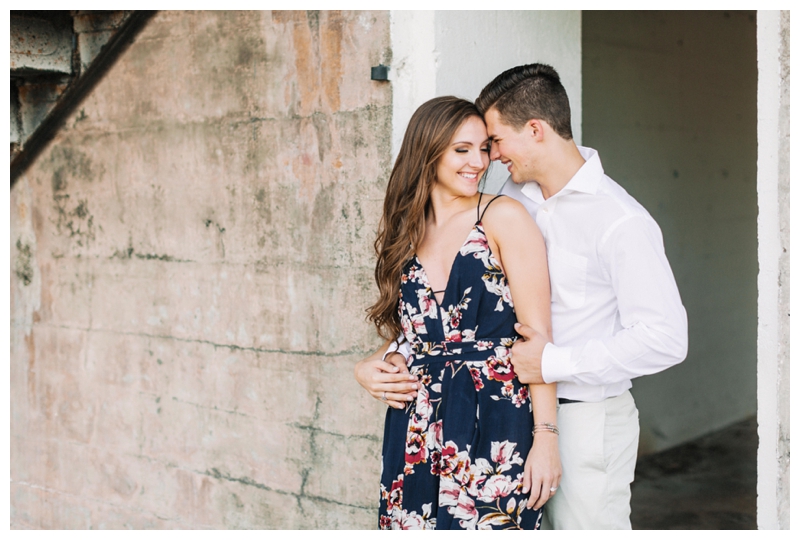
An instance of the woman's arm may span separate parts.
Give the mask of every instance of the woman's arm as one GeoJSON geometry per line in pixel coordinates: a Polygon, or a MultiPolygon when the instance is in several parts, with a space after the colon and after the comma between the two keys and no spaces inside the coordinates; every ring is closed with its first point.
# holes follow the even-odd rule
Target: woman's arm
{"type": "Polygon", "coordinates": [[[557,427],[556,404],[556,384],[545,384],[529,385],[534,416],[535,428],[534,442],[525,464],[525,471],[523,487],[524,492],[531,491],[527,504],[528,508],[540,509],[548,499],[556,493],[550,489],[559,487],[561,475],[561,468],[558,444],[558,434],[536,426],[547,424],[557,427]]]}
{"type": "MultiPolygon", "coordinates": [[[[512,199],[505,197],[494,202],[488,211],[484,224],[490,243],[495,243],[497,255],[508,281],[518,321],[530,327],[548,341],[552,341],[550,284],[544,240],[535,222],[521,204],[512,199]]],[[[527,507],[538,509],[554,494],[549,488],[559,486],[561,469],[558,447],[558,437],[556,433],[538,428],[534,439],[534,443],[525,465],[524,492],[530,491],[527,507]]],[[[557,427],[555,384],[529,385],[535,425],[549,424],[557,427]]]]}
{"type": "Polygon", "coordinates": [[[416,377],[408,372],[405,359],[401,353],[395,353],[388,356],[384,362],[383,357],[391,341],[386,341],[383,346],[370,356],[360,361],[355,365],[354,372],[357,382],[363,387],[375,398],[383,401],[384,394],[386,398],[385,403],[392,407],[400,409],[404,408],[407,402],[415,398],[418,385],[416,377]]]}

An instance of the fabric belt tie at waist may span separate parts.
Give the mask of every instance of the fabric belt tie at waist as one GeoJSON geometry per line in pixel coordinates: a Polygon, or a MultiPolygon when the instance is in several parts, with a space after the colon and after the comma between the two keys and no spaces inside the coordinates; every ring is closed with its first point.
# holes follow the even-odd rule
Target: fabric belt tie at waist
{"type": "Polygon", "coordinates": [[[493,356],[497,356],[496,348],[509,349],[517,337],[504,337],[502,338],[489,338],[467,342],[419,342],[412,344],[412,348],[414,359],[412,363],[442,363],[454,360],[461,361],[485,361],[493,356]]]}

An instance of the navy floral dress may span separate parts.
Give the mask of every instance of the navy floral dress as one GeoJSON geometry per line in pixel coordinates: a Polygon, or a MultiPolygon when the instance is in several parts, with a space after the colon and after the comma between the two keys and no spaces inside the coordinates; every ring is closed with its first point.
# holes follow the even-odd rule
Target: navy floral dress
{"type": "Polygon", "coordinates": [[[522,493],[524,462],[532,445],[533,418],[527,386],[520,384],[510,362],[510,347],[518,336],[514,329],[516,318],[507,280],[490,249],[480,216],[455,258],[441,305],[437,303],[422,265],[415,255],[405,266],[401,280],[399,308],[403,330],[413,352],[408,361],[409,370],[422,381],[416,400],[409,403],[404,410],[389,408],[386,416],[383,449],[379,525],[381,529],[539,529],[542,512],[524,508],[529,496],[522,493]]]}

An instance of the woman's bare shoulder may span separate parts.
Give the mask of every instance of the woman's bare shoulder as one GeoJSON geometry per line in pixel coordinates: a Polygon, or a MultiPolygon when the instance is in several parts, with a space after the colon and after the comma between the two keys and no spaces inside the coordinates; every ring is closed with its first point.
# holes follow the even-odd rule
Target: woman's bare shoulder
{"type": "Polygon", "coordinates": [[[488,225],[498,226],[502,228],[518,225],[531,224],[536,227],[535,222],[523,205],[518,201],[508,196],[497,196],[486,209],[483,219],[488,225]]]}

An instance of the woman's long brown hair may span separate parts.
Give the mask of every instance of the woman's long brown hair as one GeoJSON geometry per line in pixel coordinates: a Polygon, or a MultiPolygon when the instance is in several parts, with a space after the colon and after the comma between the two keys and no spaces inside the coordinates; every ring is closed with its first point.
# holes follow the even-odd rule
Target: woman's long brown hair
{"type": "Polygon", "coordinates": [[[403,267],[414,254],[425,234],[426,217],[430,208],[430,195],[436,179],[436,169],[439,158],[445,153],[454,135],[467,119],[473,116],[482,117],[473,103],[453,96],[442,96],[428,101],[419,107],[411,118],[388,183],[383,212],[374,246],[377,256],[375,278],[380,294],[378,301],[367,309],[369,320],[375,324],[379,335],[386,339],[394,339],[403,334],[398,309],[400,280],[403,267]]]}

